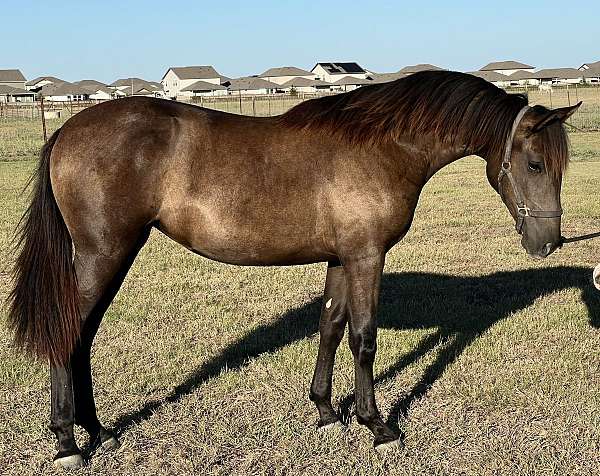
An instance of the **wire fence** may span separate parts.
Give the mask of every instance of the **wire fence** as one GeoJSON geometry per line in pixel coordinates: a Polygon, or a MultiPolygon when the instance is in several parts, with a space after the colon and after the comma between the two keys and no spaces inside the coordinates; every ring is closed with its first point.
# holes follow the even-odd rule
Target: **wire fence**
{"type": "MultiPolygon", "coordinates": [[[[547,88],[527,86],[505,88],[510,93],[518,93],[526,95],[530,104],[540,104],[550,108],[569,106],[583,100],[582,105],[577,112],[569,121],[574,128],[583,131],[600,131],[600,86],[576,85],[555,85],[547,88]]],[[[285,112],[294,106],[308,99],[334,93],[320,93],[316,94],[306,93],[285,94],[258,95],[253,96],[232,94],[225,96],[202,96],[190,98],[187,102],[208,108],[235,114],[240,114],[259,117],[274,116],[285,112]]],[[[0,103],[0,121],[10,121],[15,119],[37,121],[41,120],[41,111],[39,102],[30,103],[0,103]]],[[[73,101],[61,103],[45,103],[45,116],[49,119],[59,119],[63,121],[82,110],[95,104],[100,101],[73,101]]]]}

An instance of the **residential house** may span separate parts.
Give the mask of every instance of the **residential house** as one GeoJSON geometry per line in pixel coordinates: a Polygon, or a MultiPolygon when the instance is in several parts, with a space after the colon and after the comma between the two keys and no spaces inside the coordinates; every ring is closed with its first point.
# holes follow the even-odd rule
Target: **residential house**
{"type": "Polygon", "coordinates": [[[6,70],[0,70],[0,86],[7,86],[24,90],[25,86],[26,80],[20,70],[16,69],[8,69],[6,70]]]}
{"type": "Polygon", "coordinates": [[[224,84],[228,89],[230,93],[234,93],[242,95],[255,95],[272,94],[281,89],[280,85],[255,76],[251,76],[249,77],[245,77],[228,80],[224,84]]]}
{"type": "Polygon", "coordinates": [[[161,80],[162,87],[167,98],[176,99],[179,97],[190,97],[194,95],[193,90],[189,90],[189,86],[201,81],[218,85],[222,85],[228,78],[221,75],[211,66],[203,66],[170,67],[161,80]]]}
{"type": "Polygon", "coordinates": [[[47,84],[41,88],[41,93],[48,101],[57,102],[66,102],[88,100],[90,97],[91,91],[73,83],[64,82],[59,84],[47,84]]]}
{"type": "Polygon", "coordinates": [[[107,85],[99,81],[93,80],[81,80],[73,83],[73,84],[79,86],[84,89],[88,90],[90,92],[89,99],[96,100],[109,100],[114,98],[114,90],[110,89],[107,85]]]}
{"type": "Polygon", "coordinates": [[[528,84],[531,78],[532,72],[521,70],[519,70],[509,75],[508,74],[509,82],[509,86],[524,86],[528,84]]]}
{"type": "Polygon", "coordinates": [[[0,103],[30,102],[33,102],[35,99],[36,93],[23,89],[5,85],[0,84],[0,103]]]}
{"type": "Polygon", "coordinates": [[[415,65],[405,66],[397,72],[406,75],[413,74],[417,72],[428,71],[443,71],[444,69],[435,65],[429,64],[419,64],[415,65]]]}
{"type": "Polygon", "coordinates": [[[544,69],[533,73],[532,72],[529,81],[530,84],[547,85],[555,85],[578,84],[584,81],[584,73],[578,69],[570,68],[552,68],[548,69],[544,69]]]}
{"type": "Polygon", "coordinates": [[[182,89],[181,89],[179,97],[186,96],[194,97],[203,96],[224,96],[228,94],[228,90],[226,86],[206,81],[200,80],[188,86],[182,89]]]}
{"type": "Polygon", "coordinates": [[[331,84],[320,80],[315,80],[304,77],[295,77],[286,82],[281,85],[281,89],[286,92],[291,92],[292,90],[298,92],[306,93],[325,92],[329,92],[331,88],[331,84]]]}
{"type": "Polygon", "coordinates": [[[383,73],[372,73],[367,77],[370,77],[372,81],[372,84],[376,84],[394,81],[398,79],[401,79],[407,76],[407,74],[397,71],[399,72],[383,73]]]}
{"type": "Polygon", "coordinates": [[[508,60],[510,61],[504,61],[492,62],[482,67],[479,71],[486,72],[492,72],[499,73],[505,75],[510,75],[520,70],[531,72],[535,72],[535,67],[533,66],[516,61],[508,60]]]}
{"type": "Polygon", "coordinates": [[[277,67],[271,68],[260,74],[259,77],[277,84],[282,85],[296,78],[301,78],[309,80],[316,80],[317,75],[308,71],[292,66],[285,66],[281,67],[277,67]]]}
{"type": "Polygon", "coordinates": [[[115,81],[107,87],[113,91],[113,97],[138,96],[160,97],[164,96],[161,83],[147,81],[136,77],[131,78],[122,78],[115,81]]]}
{"type": "Polygon", "coordinates": [[[584,81],[590,84],[600,84],[600,61],[596,61],[598,62],[586,63],[582,64],[578,69],[583,73],[584,81]]]}
{"type": "Polygon", "coordinates": [[[480,78],[484,79],[489,82],[499,87],[505,87],[510,86],[510,78],[506,75],[492,70],[488,71],[483,71],[475,71],[467,73],[480,78]]]}
{"type": "Polygon", "coordinates": [[[50,76],[41,76],[26,82],[25,85],[25,89],[32,91],[39,91],[43,87],[51,84],[58,85],[64,83],[65,81],[56,77],[50,76]]]}
{"type": "Polygon", "coordinates": [[[358,78],[349,76],[345,76],[332,84],[332,90],[345,91],[351,91],[365,85],[373,84],[373,79],[358,78]]]}
{"type": "Polygon", "coordinates": [[[368,72],[355,62],[341,62],[337,63],[329,62],[319,62],[312,68],[311,73],[315,74],[317,79],[330,83],[334,83],[345,77],[351,77],[359,79],[367,79],[368,72]]]}

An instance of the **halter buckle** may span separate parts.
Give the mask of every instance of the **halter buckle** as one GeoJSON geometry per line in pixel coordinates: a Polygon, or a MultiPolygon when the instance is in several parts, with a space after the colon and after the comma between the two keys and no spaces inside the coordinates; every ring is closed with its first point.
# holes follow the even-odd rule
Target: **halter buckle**
{"type": "Polygon", "coordinates": [[[528,207],[524,204],[519,204],[521,205],[517,205],[517,214],[522,217],[529,217],[530,215],[530,208],[528,207]]]}

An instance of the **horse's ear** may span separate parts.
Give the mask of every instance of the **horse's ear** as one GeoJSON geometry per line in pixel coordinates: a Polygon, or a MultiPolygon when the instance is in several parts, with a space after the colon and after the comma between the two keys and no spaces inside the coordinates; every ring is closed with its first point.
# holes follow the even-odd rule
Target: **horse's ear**
{"type": "Polygon", "coordinates": [[[536,133],[547,127],[552,124],[558,122],[564,122],[575,113],[582,103],[580,100],[576,105],[555,109],[550,111],[536,124],[531,128],[531,133],[536,133]]]}

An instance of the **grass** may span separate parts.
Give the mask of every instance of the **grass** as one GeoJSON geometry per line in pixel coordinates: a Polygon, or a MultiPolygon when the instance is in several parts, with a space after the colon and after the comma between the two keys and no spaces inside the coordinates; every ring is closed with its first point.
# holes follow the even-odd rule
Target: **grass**
{"type": "MultiPolygon", "coordinates": [[[[318,344],[317,323],[325,270],[323,265],[282,268],[246,268],[223,265],[196,257],[159,234],[153,234],[137,260],[103,322],[93,352],[96,397],[101,421],[121,432],[122,448],[114,453],[98,453],[80,474],[160,475],[175,474],[343,474],[582,475],[599,474],[600,447],[600,294],[591,287],[591,267],[598,262],[598,242],[583,242],[566,247],[542,262],[529,260],[519,245],[508,214],[487,183],[481,159],[467,158],[448,167],[434,177],[424,190],[410,234],[388,254],[380,308],[376,396],[384,417],[404,432],[406,448],[382,458],[371,449],[371,435],[352,418],[353,362],[345,342],[339,349],[334,380],[334,403],[350,421],[347,431],[322,434],[315,429],[318,414],[307,396],[318,344]]],[[[49,396],[47,367],[12,352],[9,333],[0,325],[0,466],[6,475],[55,474],[50,461],[54,451],[54,435],[47,430],[49,396]]],[[[573,134],[573,162],[563,187],[564,233],[568,235],[596,231],[599,221],[600,134],[573,134]]],[[[19,193],[36,163],[31,160],[0,162],[0,300],[9,290],[9,270],[14,258],[7,245],[27,201],[19,193]]]]}

